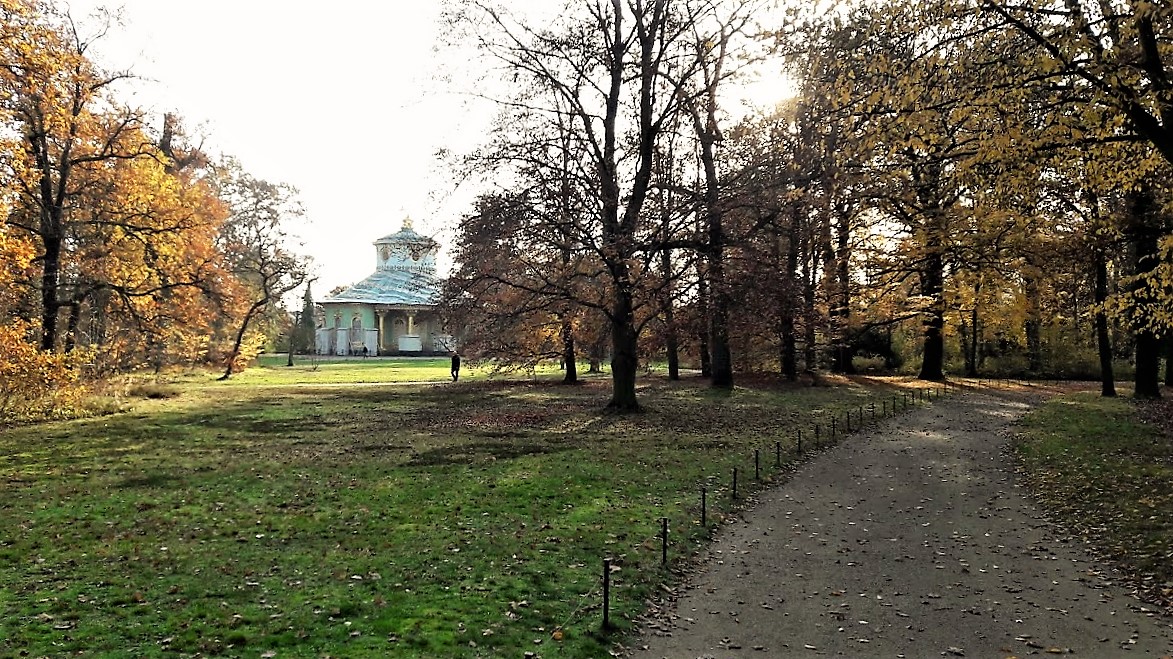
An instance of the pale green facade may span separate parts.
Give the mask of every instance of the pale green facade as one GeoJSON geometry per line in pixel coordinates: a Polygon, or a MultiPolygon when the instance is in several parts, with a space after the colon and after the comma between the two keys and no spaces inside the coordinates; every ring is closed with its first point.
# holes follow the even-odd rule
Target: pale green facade
{"type": "Polygon", "coordinates": [[[440,282],[435,273],[436,242],[414,231],[408,218],[400,231],[375,241],[377,270],[363,281],[321,301],[324,322],[317,332],[317,349],[320,354],[343,355],[422,355],[447,353],[455,349],[453,338],[444,332],[437,310],[440,282]]]}

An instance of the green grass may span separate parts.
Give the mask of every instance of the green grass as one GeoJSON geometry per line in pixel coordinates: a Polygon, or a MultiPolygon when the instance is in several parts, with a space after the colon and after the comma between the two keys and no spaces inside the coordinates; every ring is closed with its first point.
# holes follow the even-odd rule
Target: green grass
{"type": "Polygon", "coordinates": [[[616,636],[599,633],[601,559],[615,559],[613,617],[622,635],[669,572],[660,567],[659,517],[669,517],[675,562],[696,551],[709,533],[699,525],[699,486],[708,484],[711,521],[731,512],[729,472],[739,466],[743,493],[753,489],[753,448],[763,449],[762,468],[772,474],[774,441],[785,443],[788,463],[795,430],[872,399],[879,381],[843,382],[839,387],[741,387],[731,394],[711,391],[700,381],[671,383],[652,377],[640,391],[647,412],[624,417],[601,411],[609,392],[605,378],[570,388],[543,380],[337,387],[339,382],[415,382],[438,370],[447,379],[447,361],[346,360],[324,382],[313,380],[328,364],[297,376],[279,366],[254,370],[222,383],[191,374],[182,382],[142,388],[131,413],[0,431],[0,655],[172,656],[213,655],[463,657],[516,656],[529,649],[545,657],[604,657],[616,636]]]}
{"type": "MultiPolygon", "coordinates": [[[[441,382],[450,381],[450,359],[446,357],[416,357],[326,358],[294,355],[294,367],[287,366],[288,358],[286,354],[266,354],[258,357],[257,366],[233,375],[228,382],[236,386],[337,385],[441,382]]],[[[474,363],[467,360],[462,364],[461,380],[474,381],[517,379],[560,380],[562,376],[556,365],[548,364],[531,371],[512,372],[495,370],[492,363],[474,363]]],[[[199,383],[217,375],[200,372],[188,374],[186,380],[199,383]]],[[[580,368],[580,377],[586,378],[585,368],[580,368]]]]}
{"type": "Polygon", "coordinates": [[[1126,398],[1103,398],[1087,392],[1053,399],[1027,417],[1024,432],[1016,447],[1024,474],[1036,495],[1074,534],[1083,537],[1109,557],[1123,564],[1137,579],[1144,594],[1149,600],[1167,605],[1173,600],[1173,434],[1169,433],[1170,405],[1158,403],[1139,403],[1126,398]]]}

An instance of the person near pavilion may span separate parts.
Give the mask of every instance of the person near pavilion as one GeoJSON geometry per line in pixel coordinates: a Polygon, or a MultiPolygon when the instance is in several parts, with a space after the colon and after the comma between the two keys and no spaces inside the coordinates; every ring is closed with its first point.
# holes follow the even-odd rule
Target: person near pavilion
{"type": "Polygon", "coordinates": [[[451,359],[451,377],[454,382],[458,381],[461,364],[461,358],[457,351],[453,351],[451,359]]]}

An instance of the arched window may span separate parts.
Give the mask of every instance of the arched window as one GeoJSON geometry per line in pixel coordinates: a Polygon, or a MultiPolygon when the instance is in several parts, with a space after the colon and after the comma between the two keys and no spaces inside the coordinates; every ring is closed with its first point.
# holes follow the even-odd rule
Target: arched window
{"type": "Polygon", "coordinates": [[[355,314],[352,320],[352,326],[351,324],[352,329],[362,329],[362,320],[360,315],[355,314]]]}

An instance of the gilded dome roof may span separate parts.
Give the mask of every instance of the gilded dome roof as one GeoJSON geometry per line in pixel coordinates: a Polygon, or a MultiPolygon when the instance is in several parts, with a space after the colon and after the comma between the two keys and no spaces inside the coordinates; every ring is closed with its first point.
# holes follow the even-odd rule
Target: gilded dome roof
{"type": "Polygon", "coordinates": [[[441,285],[441,281],[430,273],[399,270],[379,270],[358,283],[322,301],[329,303],[361,303],[391,305],[437,305],[441,285]]]}
{"type": "Polygon", "coordinates": [[[442,282],[435,274],[435,252],[440,248],[436,241],[413,230],[411,218],[405,218],[401,229],[374,242],[377,251],[375,272],[361,281],[332,296],[325,298],[322,303],[359,303],[385,305],[428,306],[437,304],[442,282]]]}

